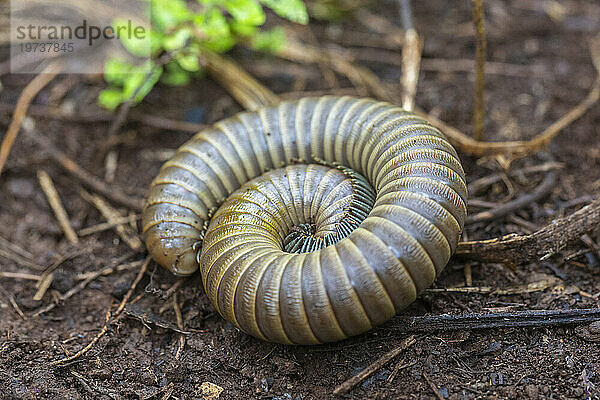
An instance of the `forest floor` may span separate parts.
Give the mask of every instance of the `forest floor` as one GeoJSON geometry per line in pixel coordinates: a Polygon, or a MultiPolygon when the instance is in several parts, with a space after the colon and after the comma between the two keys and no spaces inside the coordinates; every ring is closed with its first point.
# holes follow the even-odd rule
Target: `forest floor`
{"type": "MultiPolygon", "coordinates": [[[[147,255],[131,249],[112,229],[80,237],[77,246],[66,241],[37,179],[39,169],[51,175],[76,231],[104,222],[104,218],[80,193],[79,182],[65,174],[50,158],[48,151],[21,134],[0,180],[0,236],[26,251],[18,261],[0,255],[0,271],[33,274],[61,259],[52,286],[39,301],[34,300],[35,280],[0,278],[0,399],[51,399],[168,398],[191,399],[208,397],[209,387],[222,387],[221,399],[332,399],[334,388],[398,345],[409,335],[395,330],[393,321],[358,337],[330,345],[293,347],[262,342],[239,331],[217,314],[204,293],[199,273],[182,282],[175,296],[169,290],[178,280],[152,262],[133,296],[140,298],[85,355],[61,366],[52,362],[76,353],[100,332],[108,309],[121,301],[147,255]],[[85,273],[120,264],[126,266],[89,282],[85,288],[47,312],[31,316],[85,279],[85,273]],[[173,299],[179,304],[186,333],[184,348],[177,355],[182,335],[177,332],[173,299]],[[139,321],[142,313],[159,324],[139,321]]],[[[600,398],[600,345],[574,327],[457,330],[416,335],[416,343],[345,395],[356,399],[421,398],[600,398]]],[[[558,2],[514,1],[486,1],[488,52],[486,140],[531,139],[583,99],[595,78],[587,44],[600,29],[600,4],[592,0],[561,1],[564,13],[547,13],[543,6],[558,2]]],[[[100,77],[60,75],[35,97],[30,122],[78,164],[101,179],[106,177],[105,160],[108,152],[118,156],[112,187],[140,199],[170,152],[191,137],[191,133],[166,130],[130,118],[116,135],[106,136],[111,121],[74,121],[43,115],[50,106],[85,116],[98,111],[94,100],[104,84],[100,77]]],[[[583,250],[578,256],[567,260],[560,256],[512,269],[502,265],[470,263],[471,277],[464,261],[452,260],[435,284],[434,288],[476,287],[515,288],[515,294],[428,291],[403,313],[408,316],[550,309],[597,308],[600,291],[600,254],[583,250]],[[519,290],[532,282],[537,290],[519,290]]],[[[600,193],[600,107],[596,106],[558,135],[545,153],[515,161],[507,175],[470,196],[479,201],[469,208],[470,214],[484,210],[485,202],[502,203],[535,189],[547,172],[524,172],[551,159],[560,164],[557,183],[549,195],[503,219],[466,225],[468,239],[494,238],[507,233],[525,233],[579,209],[600,193]]],[[[470,2],[416,2],[415,25],[425,41],[416,104],[464,132],[472,131],[473,75],[474,42],[470,2]]],[[[210,124],[242,109],[218,84],[207,78],[181,88],[159,86],[131,113],[210,124]]],[[[392,91],[399,91],[399,50],[388,40],[351,17],[336,23],[311,22],[312,44],[347,48],[359,63],[373,70],[392,91]]],[[[265,86],[289,99],[316,93],[353,93],[351,83],[341,76],[327,81],[320,66],[296,64],[238,49],[230,55],[265,86]]],[[[16,100],[31,76],[7,75],[2,80],[0,128],[7,129],[16,100]]],[[[502,171],[496,159],[479,159],[459,151],[469,183],[502,171]]],[[[391,19],[390,5],[382,5],[371,13],[391,19]]],[[[306,38],[309,28],[295,28],[306,38]]],[[[598,243],[598,235],[588,237],[598,243]]]]}

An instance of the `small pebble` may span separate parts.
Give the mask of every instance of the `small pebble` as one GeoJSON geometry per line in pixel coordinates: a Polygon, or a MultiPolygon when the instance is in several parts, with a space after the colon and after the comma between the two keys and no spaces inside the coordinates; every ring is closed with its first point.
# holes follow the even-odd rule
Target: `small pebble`
{"type": "Polygon", "coordinates": [[[74,280],[73,275],[61,269],[54,271],[53,276],[52,287],[58,291],[63,294],[69,290],[74,286],[74,280]]]}
{"type": "Polygon", "coordinates": [[[24,296],[17,299],[18,304],[24,309],[28,310],[32,310],[36,309],[41,306],[42,302],[41,300],[39,301],[35,300],[30,296],[24,296]]]}
{"type": "Polygon", "coordinates": [[[114,284],[111,294],[116,298],[118,299],[122,299],[125,295],[131,286],[130,282],[126,280],[120,280],[114,284]]]}
{"type": "Polygon", "coordinates": [[[22,178],[14,178],[7,181],[6,185],[8,190],[14,197],[19,198],[29,198],[33,195],[35,191],[35,187],[31,180],[22,178]]]}

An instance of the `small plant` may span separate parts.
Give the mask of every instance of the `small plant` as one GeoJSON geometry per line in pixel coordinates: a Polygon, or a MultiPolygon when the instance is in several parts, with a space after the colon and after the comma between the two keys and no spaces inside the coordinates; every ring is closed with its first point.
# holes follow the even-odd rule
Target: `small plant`
{"type": "MultiPolygon", "coordinates": [[[[283,47],[286,38],[281,26],[267,31],[260,29],[267,19],[263,7],[271,8],[279,16],[295,22],[304,24],[308,22],[308,16],[303,0],[198,0],[192,3],[184,0],[149,0],[151,20],[150,49],[139,40],[123,37],[121,39],[125,48],[135,56],[147,55],[149,49],[152,58],[138,65],[134,65],[115,58],[108,58],[105,62],[104,78],[110,86],[100,93],[98,100],[103,107],[113,110],[126,101],[130,101],[134,104],[142,100],[159,80],[169,85],[186,85],[192,77],[203,73],[198,57],[205,51],[222,53],[230,49],[240,40],[249,41],[256,49],[269,52],[276,52],[283,47]]],[[[126,26],[126,21],[115,21],[115,26],[126,26]]]]}

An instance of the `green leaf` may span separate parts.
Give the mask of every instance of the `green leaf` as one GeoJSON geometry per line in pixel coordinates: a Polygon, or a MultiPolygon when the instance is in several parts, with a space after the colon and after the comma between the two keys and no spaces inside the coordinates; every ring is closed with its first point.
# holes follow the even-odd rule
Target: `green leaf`
{"type": "Polygon", "coordinates": [[[200,67],[198,59],[198,54],[193,52],[189,53],[180,53],[175,57],[178,63],[183,69],[187,71],[192,72],[199,71],[200,67]]]}
{"type": "Polygon", "coordinates": [[[217,8],[209,8],[205,12],[195,15],[193,21],[196,27],[201,33],[203,37],[202,44],[210,50],[220,53],[227,51],[235,44],[235,40],[233,36],[227,20],[217,8]]]}
{"type": "Polygon", "coordinates": [[[161,81],[166,84],[173,86],[182,86],[186,85],[190,82],[191,78],[189,72],[184,70],[175,62],[171,62],[166,65],[166,69],[161,77],[161,81]]]}
{"type": "Polygon", "coordinates": [[[224,7],[233,17],[236,21],[242,24],[256,26],[262,25],[266,21],[266,16],[260,4],[255,0],[223,0],[222,2],[224,7]]]}
{"type": "Polygon", "coordinates": [[[122,91],[117,89],[111,88],[107,88],[100,92],[98,99],[98,103],[103,107],[112,111],[114,111],[124,100],[122,91]]]}
{"type": "Polygon", "coordinates": [[[210,40],[204,43],[204,46],[209,50],[219,53],[223,53],[231,49],[235,44],[235,39],[232,35],[228,37],[224,37],[210,40]]]}
{"type": "Polygon", "coordinates": [[[122,85],[126,79],[127,75],[131,73],[135,66],[127,63],[119,59],[113,58],[106,58],[104,66],[104,77],[107,82],[116,85],[122,85]]]}
{"type": "Polygon", "coordinates": [[[269,31],[259,32],[253,36],[252,41],[252,47],[256,50],[276,54],[283,50],[285,44],[286,38],[284,29],[281,27],[276,27],[269,31]]]}
{"type": "Polygon", "coordinates": [[[162,53],[162,43],[164,39],[164,35],[160,32],[157,31],[153,29],[150,33],[150,52],[151,56],[159,55],[161,51],[162,53]]]}
{"type": "Polygon", "coordinates": [[[123,86],[123,94],[126,100],[134,96],[133,103],[137,103],[145,97],[154,86],[160,77],[163,71],[162,67],[155,65],[150,61],[137,68],[136,73],[128,75],[123,86]]]}
{"type": "Polygon", "coordinates": [[[251,36],[257,33],[259,29],[255,26],[241,23],[234,21],[232,21],[230,25],[231,29],[236,35],[241,36],[251,36]]]}
{"type": "Polygon", "coordinates": [[[126,49],[132,54],[138,57],[148,57],[151,52],[151,38],[148,27],[146,27],[135,25],[131,25],[129,20],[122,19],[114,19],[113,24],[114,28],[118,34],[119,39],[126,49]],[[143,27],[143,33],[138,30],[143,27]]]}
{"type": "Polygon", "coordinates": [[[167,31],[173,28],[180,23],[190,20],[192,17],[192,12],[188,9],[184,0],[153,0],[151,3],[151,20],[153,25],[161,31],[167,31]]]}
{"type": "Polygon", "coordinates": [[[202,13],[194,15],[193,21],[197,28],[208,37],[230,36],[230,31],[229,26],[226,19],[220,11],[216,8],[212,8],[202,13]]]}
{"type": "Polygon", "coordinates": [[[277,14],[282,17],[301,24],[308,24],[308,14],[305,6],[302,0],[260,0],[263,4],[272,9],[277,14]]]}
{"type": "Polygon", "coordinates": [[[185,47],[187,42],[192,34],[191,28],[183,28],[178,30],[174,34],[167,36],[165,36],[162,42],[163,48],[168,51],[173,50],[179,49],[185,47]]]}

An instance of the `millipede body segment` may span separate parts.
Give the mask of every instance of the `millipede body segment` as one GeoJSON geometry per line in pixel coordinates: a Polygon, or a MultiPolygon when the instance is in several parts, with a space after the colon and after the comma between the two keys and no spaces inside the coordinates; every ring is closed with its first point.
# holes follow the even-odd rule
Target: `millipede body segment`
{"type": "Polygon", "coordinates": [[[143,215],[143,235],[150,254],[160,264],[178,275],[191,275],[199,266],[206,293],[220,314],[246,332],[264,340],[293,344],[311,344],[340,340],[366,331],[390,318],[409,304],[435,280],[455,249],[465,221],[467,196],[464,173],[456,152],[439,131],[419,117],[390,104],[369,99],[327,96],[284,102],[278,106],[235,115],[194,136],[166,162],[152,184],[143,215]]]}

